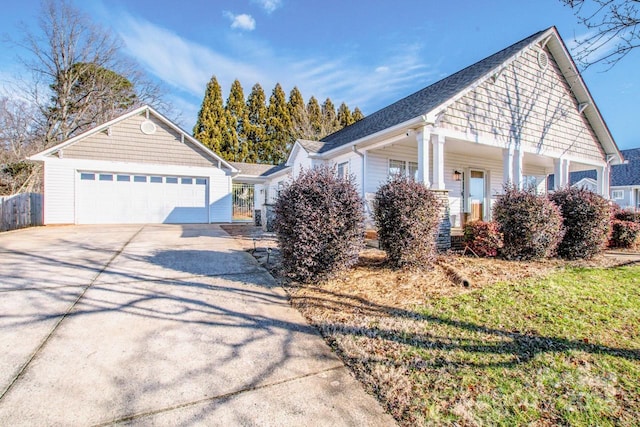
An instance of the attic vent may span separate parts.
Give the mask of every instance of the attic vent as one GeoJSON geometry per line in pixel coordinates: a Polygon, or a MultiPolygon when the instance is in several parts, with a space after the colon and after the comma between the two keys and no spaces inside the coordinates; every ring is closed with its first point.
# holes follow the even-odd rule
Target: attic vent
{"type": "Polygon", "coordinates": [[[546,52],[542,50],[538,52],[537,59],[539,65],[542,70],[546,70],[548,66],[549,60],[548,56],[546,52]]]}
{"type": "Polygon", "coordinates": [[[147,119],[141,123],[140,128],[143,133],[149,135],[153,134],[156,132],[156,128],[155,124],[151,121],[147,119]]]}

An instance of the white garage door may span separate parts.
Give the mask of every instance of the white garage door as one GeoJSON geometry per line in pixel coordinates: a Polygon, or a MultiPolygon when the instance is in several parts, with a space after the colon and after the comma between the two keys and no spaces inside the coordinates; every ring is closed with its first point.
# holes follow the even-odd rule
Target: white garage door
{"type": "Polygon", "coordinates": [[[208,179],[200,177],[186,177],[98,172],[79,172],[79,183],[76,193],[76,222],[82,224],[125,223],[208,223],[207,207],[208,179]]]}

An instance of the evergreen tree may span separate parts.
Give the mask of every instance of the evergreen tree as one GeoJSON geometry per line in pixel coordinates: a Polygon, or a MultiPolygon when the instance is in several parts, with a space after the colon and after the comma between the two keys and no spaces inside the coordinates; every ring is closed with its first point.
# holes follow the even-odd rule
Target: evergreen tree
{"type": "Polygon", "coordinates": [[[313,95],[309,100],[307,104],[307,112],[309,120],[310,127],[313,137],[309,139],[319,140],[323,136],[322,133],[323,126],[322,113],[320,106],[316,98],[313,95]]]}
{"type": "Polygon", "coordinates": [[[350,125],[354,123],[355,121],[350,110],[348,106],[343,102],[338,109],[337,116],[337,120],[339,124],[339,128],[343,128],[350,125]]]}
{"type": "Polygon", "coordinates": [[[232,84],[225,108],[227,115],[227,121],[226,138],[224,138],[225,145],[221,149],[220,153],[222,157],[228,160],[241,162],[246,160],[250,149],[247,144],[247,140],[244,128],[246,120],[246,112],[243,88],[237,78],[232,84]]]}
{"type": "Polygon", "coordinates": [[[226,113],[223,104],[221,88],[215,76],[213,76],[207,85],[201,108],[198,114],[197,122],[193,130],[193,137],[217,153],[219,153],[223,142],[223,133],[227,126],[226,113]]]}
{"type": "Polygon", "coordinates": [[[248,97],[246,105],[246,121],[244,127],[244,132],[247,140],[248,154],[244,161],[250,162],[266,163],[265,159],[261,157],[261,152],[260,147],[265,143],[266,129],[267,109],[265,103],[265,94],[260,84],[256,83],[252,88],[250,95],[248,97]]]}
{"type": "Polygon", "coordinates": [[[292,125],[285,94],[280,84],[278,82],[273,90],[269,100],[266,139],[265,143],[263,147],[264,153],[264,158],[267,163],[278,164],[286,160],[288,153],[293,141],[291,133],[292,125]]]}
{"type": "Polygon", "coordinates": [[[316,134],[310,124],[309,116],[302,96],[298,88],[294,87],[290,93],[288,105],[292,124],[292,138],[295,142],[296,139],[313,139],[317,138],[316,134]]]}
{"type": "Polygon", "coordinates": [[[322,122],[323,128],[321,137],[328,135],[336,131],[339,127],[337,120],[335,107],[333,103],[328,97],[322,105],[322,122]]]}
{"type": "Polygon", "coordinates": [[[352,117],[354,121],[354,123],[364,118],[364,115],[361,110],[357,107],[356,107],[353,112],[352,117]]]}

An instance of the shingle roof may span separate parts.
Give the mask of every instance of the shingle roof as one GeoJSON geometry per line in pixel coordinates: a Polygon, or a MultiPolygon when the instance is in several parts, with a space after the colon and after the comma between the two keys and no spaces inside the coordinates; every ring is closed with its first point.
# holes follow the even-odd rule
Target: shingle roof
{"type": "Polygon", "coordinates": [[[321,141],[317,141],[298,139],[297,142],[301,144],[304,149],[311,153],[319,153],[322,149],[325,144],[325,142],[321,141]]]}
{"type": "Polygon", "coordinates": [[[369,135],[420,116],[429,112],[434,108],[450,99],[462,91],[526,47],[547,30],[543,30],[532,35],[476,63],[396,102],[339,131],[327,136],[320,141],[325,143],[318,152],[322,153],[369,135]]]}
{"type": "Polygon", "coordinates": [[[640,185],[640,148],[634,148],[636,149],[620,150],[628,164],[615,165],[611,167],[611,186],[623,186],[640,185]]]}
{"type": "Polygon", "coordinates": [[[272,174],[282,170],[287,166],[284,164],[278,165],[260,164],[237,162],[229,162],[233,167],[239,170],[242,175],[246,175],[260,177],[265,177],[272,174]]]}
{"type": "Polygon", "coordinates": [[[579,181],[585,178],[589,178],[595,180],[597,180],[597,175],[596,170],[588,170],[584,171],[580,171],[572,172],[570,174],[570,184],[573,185],[577,183],[579,181]]]}

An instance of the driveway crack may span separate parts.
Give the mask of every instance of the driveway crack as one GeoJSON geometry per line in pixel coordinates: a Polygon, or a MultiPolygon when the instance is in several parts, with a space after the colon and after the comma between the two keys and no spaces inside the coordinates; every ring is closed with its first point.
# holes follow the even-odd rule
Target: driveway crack
{"type": "Polygon", "coordinates": [[[56,322],[53,327],[47,335],[19,369],[13,378],[0,394],[0,401],[4,398],[7,393],[12,389],[15,384],[24,374],[29,366],[35,358],[42,350],[59,327],[62,322],[66,319],[86,293],[106,270],[110,265],[139,234],[145,227],[144,224],[124,243],[120,249],[116,251],[100,270],[96,274],[90,282],[82,290],[82,291],[71,305],[66,311],[56,322]]]}

